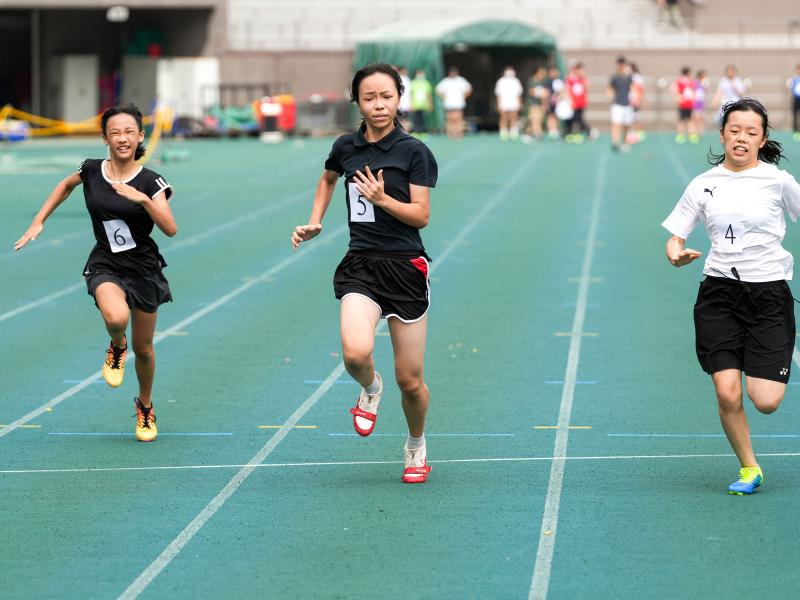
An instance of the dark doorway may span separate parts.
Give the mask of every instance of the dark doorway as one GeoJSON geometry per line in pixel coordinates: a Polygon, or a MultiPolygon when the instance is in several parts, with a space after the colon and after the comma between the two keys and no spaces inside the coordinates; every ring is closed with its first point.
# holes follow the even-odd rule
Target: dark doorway
{"type": "Polygon", "coordinates": [[[31,11],[0,11],[0,106],[10,103],[16,107],[27,111],[31,111],[31,65],[32,61],[31,50],[31,11]]]}
{"type": "Polygon", "coordinates": [[[548,56],[529,48],[521,47],[499,46],[501,47],[471,47],[467,49],[444,52],[445,73],[449,66],[458,67],[460,74],[473,86],[473,92],[468,100],[465,115],[467,121],[479,129],[496,130],[498,116],[494,91],[497,80],[501,77],[506,66],[513,66],[524,88],[526,83],[537,67],[548,63],[548,56]]]}

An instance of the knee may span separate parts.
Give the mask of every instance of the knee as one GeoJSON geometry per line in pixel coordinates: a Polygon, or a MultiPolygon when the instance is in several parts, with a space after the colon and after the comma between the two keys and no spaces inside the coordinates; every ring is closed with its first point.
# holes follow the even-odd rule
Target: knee
{"type": "Polygon", "coordinates": [[[739,388],[733,386],[720,388],[717,389],[717,398],[719,409],[722,411],[736,411],[742,409],[742,394],[739,388]]]}
{"type": "Polygon", "coordinates": [[[372,354],[372,348],[348,344],[343,344],[343,361],[348,368],[354,368],[358,369],[366,366],[370,363],[372,354]]]}
{"type": "Polygon", "coordinates": [[[777,396],[773,395],[771,396],[751,397],[752,400],[757,410],[762,413],[769,414],[775,412],[780,405],[783,399],[783,395],[777,396]]]}
{"type": "Polygon", "coordinates": [[[137,358],[147,360],[154,358],[154,347],[152,339],[146,341],[136,340],[134,339],[132,343],[133,350],[137,358]]]}
{"type": "Polygon", "coordinates": [[[396,372],[396,381],[398,386],[402,393],[407,394],[414,395],[421,389],[424,384],[424,381],[421,372],[396,372]]]}
{"type": "Polygon", "coordinates": [[[129,313],[127,309],[106,309],[102,314],[104,320],[107,328],[117,331],[124,331],[127,327],[129,317],[129,313]]]}

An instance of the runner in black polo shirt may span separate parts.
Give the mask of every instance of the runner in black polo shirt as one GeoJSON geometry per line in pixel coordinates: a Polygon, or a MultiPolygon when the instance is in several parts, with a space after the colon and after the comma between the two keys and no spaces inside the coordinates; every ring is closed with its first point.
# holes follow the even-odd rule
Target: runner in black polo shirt
{"type": "Polygon", "coordinates": [[[429,304],[428,259],[418,231],[429,223],[429,189],[436,184],[437,164],[430,150],[420,141],[404,132],[398,123],[396,114],[403,87],[398,73],[388,64],[375,64],[358,70],[352,81],[351,96],[365,119],[358,131],[338,138],[334,144],[317,187],[309,224],[296,227],[292,237],[293,248],[319,234],[323,217],[330,203],[338,178],[344,174],[350,233],[350,248],[334,274],[334,293],[341,302],[341,334],[345,368],[364,387],[352,411],[355,430],[364,437],[372,433],[383,388],[381,377],[374,369],[373,353],[375,328],[380,318],[387,318],[394,351],[395,371],[409,430],[405,448],[404,483],[424,483],[431,468],[427,466],[424,427],[430,394],[423,378],[427,314],[429,304]]]}
{"type": "Polygon", "coordinates": [[[101,117],[104,143],[109,147],[109,160],[86,159],[78,170],[61,181],[50,195],[26,232],[14,245],[17,250],[36,239],[43,229],[45,221],[79,184],[83,184],[85,200],[92,222],[96,243],[83,270],[89,292],[100,310],[111,338],[102,375],[112,388],[122,384],[127,347],[126,332],[128,321],[132,319],[132,339],[140,394],[134,399],[137,411],[136,437],[142,441],[153,441],[157,435],[151,396],[155,367],[153,342],[158,306],[172,299],[168,283],[161,272],[166,264],[150,234],[155,224],[168,236],[176,235],[177,229],[168,201],[172,194],[171,186],[158,174],[135,163],[144,155],[142,115],[134,105],[109,108],[101,117]]]}

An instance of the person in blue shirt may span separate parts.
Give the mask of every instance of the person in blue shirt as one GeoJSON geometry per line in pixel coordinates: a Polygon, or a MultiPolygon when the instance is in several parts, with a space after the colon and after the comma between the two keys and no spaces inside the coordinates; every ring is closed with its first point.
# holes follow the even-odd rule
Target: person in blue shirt
{"type": "Polygon", "coordinates": [[[798,64],[795,69],[795,73],[793,77],[788,80],[788,83],[792,98],[793,134],[793,139],[796,141],[800,141],[800,64],[798,64]]]}

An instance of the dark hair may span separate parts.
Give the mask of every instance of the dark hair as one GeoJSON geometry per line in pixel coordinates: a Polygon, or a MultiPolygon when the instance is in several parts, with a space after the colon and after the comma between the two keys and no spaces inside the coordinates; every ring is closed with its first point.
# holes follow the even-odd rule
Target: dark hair
{"type": "Polygon", "coordinates": [[[681,74],[685,76],[687,76],[690,74],[691,70],[689,66],[685,66],[681,68],[681,74]]]}
{"type": "MultiPolygon", "coordinates": [[[[356,71],[352,80],[350,93],[351,97],[351,102],[358,104],[359,92],[359,88],[362,81],[367,77],[377,73],[381,73],[390,76],[393,80],[397,89],[398,97],[402,96],[405,89],[398,71],[390,65],[386,63],[372,63],[356,71]]],[[[399,120],[396,115],[394,121],[395,126],[400,126],[399,120]]]]}
{"type": "MultiPolygon", "coordinates": [[[[767,110],[761,102],[754,98],[750,97],[743,97],[737,100],[729,102],[723,105],[721,114],[720,127],[722,133],[731,113],[739,111],[744,112],[752,111],[760,115],[766,141],[763,147],[758,150],[758,159],[765,162],[778,165],[780,160],[785,157],[782,153],[782,145],[778,142],[768,139],[769,135],[769,123],[767,110]]],[[[709,148],[708,157],[708,162],[713,165],[719,165],[724,161],[725,157],[724,151],[720,155],[714,154],[709,148]]]]}
{"type": "MultiPolygon", "coordinates": [[[[111,117],[121,114],[126,114],[134,118],[140,131],[143,131],[143,118],[139,109],[133,103],[114,106],[108,109],[102,114],[101,121],[101,126],[104,137],[106,135],[107,123],[111,117]]],[[[137,146],[134,153],[134,160],[138,160],[145,155],[146,149],[141,141],[137,146]]]]}
{"type": "Polygon", "coordinates": [[[626,58],[622,55],[619,55],[616,60],[617,65],[621,64],[625,64],[627,62],[626,58]]]}

